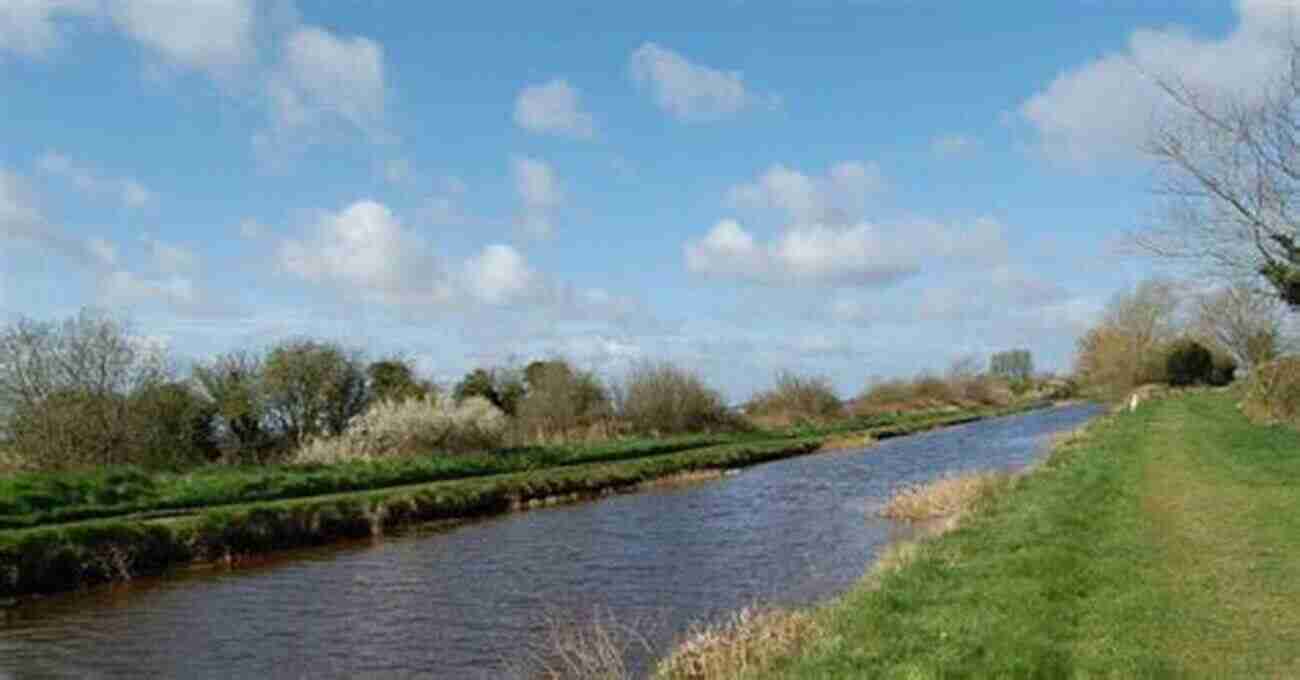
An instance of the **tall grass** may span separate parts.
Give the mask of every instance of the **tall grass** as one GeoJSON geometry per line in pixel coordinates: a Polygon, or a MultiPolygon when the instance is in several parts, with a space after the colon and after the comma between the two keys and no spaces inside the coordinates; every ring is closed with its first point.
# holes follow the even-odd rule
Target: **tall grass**
{"type": "Polygon", "coordinates": [[[954,475],[946,475],[930,482],[903,488],[892,497],[881,511],[882,515],[889,518],[912,521],[922,521],[957,516],[969,511],[982,499],[1008,486],[1012,478],[1010,474],[1003,472],[980,471],[954,475]]]}

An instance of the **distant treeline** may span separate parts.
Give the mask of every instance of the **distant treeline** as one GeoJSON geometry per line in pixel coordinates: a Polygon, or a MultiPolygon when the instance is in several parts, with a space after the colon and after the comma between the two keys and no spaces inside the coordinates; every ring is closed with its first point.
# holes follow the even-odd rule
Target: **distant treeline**
{"type": "Polygon", "coordinates": [[[128,321],[100,311],[88,310],[57,323],[22,318],[0,330],[0,468],[50,469],[121,464],[176,468],[208,464],[319,463],[496,449],[527,444],[742,430],[826,422],[852,415],[956,406],[1001,405],[1043,384],[1032,375],[1032,357],[1025,349],[995,355],[987,373],[974,361],[957,362],[944,378],[928,377],[879,383],[845,404],[827,379],[780,373],[772,388],[758,394],[740,411],[728,408],[722,394],[694,372],[664,361],[635,364],[623,379],[613,382],[558,357],[515,367],[477,368],[445,388],[419,375],[413,363],[398,355],[368,359],[362,351],[333,342],[304,338],[283,341],[263,350],[241,350],[218,355],[182,373],[163,348],[136,335],[128,321]]]}

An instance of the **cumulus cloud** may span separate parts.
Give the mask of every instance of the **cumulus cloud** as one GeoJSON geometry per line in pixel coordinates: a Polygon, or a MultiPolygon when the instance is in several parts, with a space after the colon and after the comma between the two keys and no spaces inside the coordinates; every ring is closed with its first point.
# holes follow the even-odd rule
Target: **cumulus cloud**
{"type": "Polygon", "coordinates": [[[723,71],[694,63],[679,53],[651,42],[646,42],[631,53],[629,72],[634,83],[647,90],[660,108],[679,120],[689,122],[703,122],[720,120],[733,116],[754,103],[754,96],[747,91],[741,73],[734,71],[723,71]]]}
{"type": "Polygon", "coordinates": [[[1212,89],[1240,101],[1257,95],[1267,81],[1279,74],[1285,63],[1285,29],[1295,21],[1300,4],[1286,0],[1244,0],[1237,4],[1238,23],[1228,35],[1215,39],[1195,36],[1180,28],[1142,29],[1131,32],[1125,48],[1059,74],[1051,83],[1022,103],[1017,113],[1036,131],[1042,150],[1054,159],[1072,163],[1088,163],[1105,157],[1136,156],[1145,140],[1150,123],[1169,115],[1167,99],[1153,83],[1153,77],[1178,79],[1194,87],[1212,89]]]}
{"type": "Polygon", "coordinates": [[[591,114],[582,110],[578,91],[564,79],[555,79],[543,84],[524,87],[515,100],[514,121],[522,128],[532,132],[588,139],[594,136],[595,128],[594,119],[591,114]]]}
{"type": "Polygon", "coordinates": [[[36,161],[37,168],[47,174],[71,182],[76,189],[89,196],[96,197],[106,197],[116,200],[126,207],[136,209],[154,206],[157,202],[157,195],[152,191],[133,178],[108,176],[87,165],[55,151],[46,151],[36,161]]]}
{"type": "Polygon", "coordinates": [[[893,244],[883,238],[880,230],[869,224],[841,228],[818,225],[795,226],[768,243],[761,244],[735,220],[725,219],[716,224],[701,240],[689,242],[684,249],[688,270],[699,274],[771,284],[794,283],[817,283],[860,286],[877,286],[889,284],[916,272],[919,266],[910,254],[897,252],[893,244]]]}
{"type": "Polygon", "coordinates": [[[453,297],[445,273],[432,256],[423,254],[427,247],[400,223],[386,205],[363,199],[338,212],[324,215],[303,238],[283,240],[279,250],[279,263],[283,271],[310,282],[335,286],[362,299],[387,304],[444,304],[453,297]]]}
{"type": "Polygon", "coordinates": [[[846,161],[831,166],[823,177],[810,176],[781,164],[775,164],[754,181],[734,186],[727,191],[726,201],[733,208],[755,210],[770,209],[778,211],[790,222],[802,224],[817,223],[842,223],[854,221],[862,216],[870,196],[883,190],[887,186],[878,164],[858,161],[846,161]]]}
{"type": "Polygon", "coordinates": [[[511,159],[511,170],[520,206],[518,220],[525,232],[535,237],[547,237],[554,233],[554,214],[564,204],[564,195],[557,175],[552,167],[543,160],[521,156],[511,159]]]}
{"type": "Polygon", "coordinates": [[[701,238],[689,241],[684,248],[686,266],[690,272],[714,278],[738,280],[752,283],[868,287],[883,287],[919,273],[927,262],[955,271],[990,268],[1004,261],[1009,251],[1004,228],[998,221],[982,217],[969,223],[952,224],[923,220],[883,223],[859,222],[852,224],[795,223],[781,230],[775,237],[763,243],[734,219],[722,219],[701,238]]]}
{"type": "Polygon", "coordinates": [[[0,243],[7,241],[28,244],[75,260],[92,267],[101,267],[111,263],[116,257],[110,245],[100,239],[74,237],[52,222],[43,213],[36,194],[26,179],[17,173],[0,167],[0,243]]]}
{"type": "Polygon", "coordinates": [[[482,252],[468,259],[464,266],[465,281],[470,291],[479,299],[490,304],[498,304],[519,298],[527,293],[536,276],[516,250],[508,245],[494,244],[484,248],[482,252]]]}

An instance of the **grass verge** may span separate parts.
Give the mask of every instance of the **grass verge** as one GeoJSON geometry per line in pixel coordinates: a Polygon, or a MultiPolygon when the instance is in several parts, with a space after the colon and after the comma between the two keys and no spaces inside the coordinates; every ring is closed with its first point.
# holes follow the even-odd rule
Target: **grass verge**
{"type": "Polygon", "coordinates": [[[1230,394],[1203,392],[1145,404],[1135,412],[1109,415],[1060,445],[1043,465],[999,492],[985,495],[950,533],[895,549],[889,561],[844,596],[811,611],[818,633],[762,671],[739,675],[765,678],[1134,677],[1300,677],[1300,475],[1300,433],[1250,424],[1233,406],[1230,394]]]}

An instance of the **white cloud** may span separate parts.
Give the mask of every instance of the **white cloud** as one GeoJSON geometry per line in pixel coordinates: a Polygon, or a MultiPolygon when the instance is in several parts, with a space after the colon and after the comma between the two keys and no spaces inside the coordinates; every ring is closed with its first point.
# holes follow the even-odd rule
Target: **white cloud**
{"type": "Polygon", "coordinates": [[[185,67],[210,71],[219,74],[251,62],[255,55],[253,40],[255,11],[252,0],[110,0],[106,5],[113,22],[126,34],[160,54],[168,61],[185,67]]]}
{"type": "Polygon", "coordinates": [[[310,282],[335,286],[347,293],[364,300],[397,305],[422,305],[447,303],[452,296],[445,274],[432,256],[424,254],[426,247],[414,234],[405,229],[386,205],[363,199],[337,213],[324,215],[305,238],[284,240],[279,250],[279,264],[284,271],[310,282]]]}
{"type": "Polygon", "coordinates": [[[772,209],[781,212],[788,221],[799,224],[852,222],[862,217],[868,197],[883,190],[886,184],[878,164],[858,161],[845,161],[832,166],[823,177],[812,177],[777,163],[754,181],[734,186],[728,190],[726,198],[728,204],[734,208],[755,210],[772,209]]]}
{"type": "Polygon", "coordinates": [[[1195,87],[1213,89],[1239,101],[1257,95],[1269,78],[1278,75],[1284,63],[1285,28],[1295,22],[1300,3],[1276,0],[1244,0],[1237,4],[1238,23],[1229,35],[1217,39],[1201,38],[1178,28],[1139,29],[1130,34],[1126,48],[1058,75],[1048,86],[1022,103],[1017,112],[1036,130],[1042,150],[1055,159],[1072,163],[1085,163],[1108,157],[1134,156],[1139,153],[1151,122],[1170,114],[1165,97],[1151,81],[1151,76],[1180,79],[1195,87]]]}
{"type": "MultiPolygon", "coordinates": [[[[955,271],[987,270],[1004,262],[1008,252],[1005,230],[998,221],[984,217],[965,224],[948,224],[925,220],[881,224],[866,222],[847,224],[796,223],[783,229],[775,238],[763,243],[732,218],[721,220],[700,239],[688,241],[684,249],[686,265],[691,272],[715,278],[770,284],[883,287],[920,272],[927,262],[955,271]]],[[[840,310],[846,316],[858,314],[857,310],[840,310]]]]}
{"type": "Polygon", "coordinates": [[[468,288],[478,299],[490,304],[501,304],[526,295],[536,276],[516,250],[507,245],[494,244],[485,247],[481,253],[468,259],[464,267],[465,281],[468,288]]]}
{"type": "Polygon", "coordinates": [[[95,14],[99,3],[95,0],[7,0],[0,3],[0,50],[8,50],[27,57],[41,57],[62,43],[62,23],[73,17],[95,14]]]}
{"type": "Polygon", "coordinates": [[[547,237],[554,233],[554,213],[564,204],[564,196],[558,177],[552,167],[544,161],[527,157],[517,156],[511,159],[511,169],[520,205],[519,221],[525,232],[535,237],[547,237]]]}
{"type": "Polygon", "coordinates": [[[715,121],[733,116],[752,104],[754,99],[744,85],[740,72],[719,70],[694,63],[678,53],[651,42],[646,42],[632,52],[628,71],[637,86],[649,89],[657,105],[678,120],[690,122],[715,121]]]}
{"type": "Polygon", "coordinates": [[[980,141],[972,136],[958,133],[951,133],[937,136],[931,140],[931,150],[934,155],[945,158],[968,155],[978,150],[980,146],[980,141]]]}
{"type": "Polygon", "coordinates": [[[785,231],[779,238],[762,245],[735,220],[719,221],[701,240],[689,242],[685,248],[686,264],[690,271],[709,276],[733,278],[768,284],[796,283],[877,286],[889,284],[918,271],[914,258],[900,253],[884,239],[878,229],[868,224],[840,228],[817,225],[799,226],[785,231]]]}
{"type": "Polygon", "coordinates": [[[554,79],[544,84],[525,87],[519,93],[515,101],[514,120],[521,128],[538,133],[560,135],[583,139],[594,137],[595,129],[594,119],[591,114],[582,110],[578,91],[564,79],[554,79]]]}
{"type": "Polygon", "coordinates": [[[116,200],[126,207],[136,209],[150,207],[157,204],[157,194],[131,177],[112,177],[55,151],[46,151],[36,161],[37,168],[49,175],[69,181],[81,192],[91,197],[108,197],[116,200]]]}
{"type": "Polygon", "coordinates": [[[283,45],[279,62],[268,80],[267,90],[272,114],[272,131],[257,136],[254,141],[264,155],[275,156],[286,146],[312,139],[324,132],[341,126],[345,129],[359,131],[373,139],[382,138],[386,91],[384,53],[380,44],[363,37],[341,37],[315,26],[300,26],[291,33],[283,45]]]}

